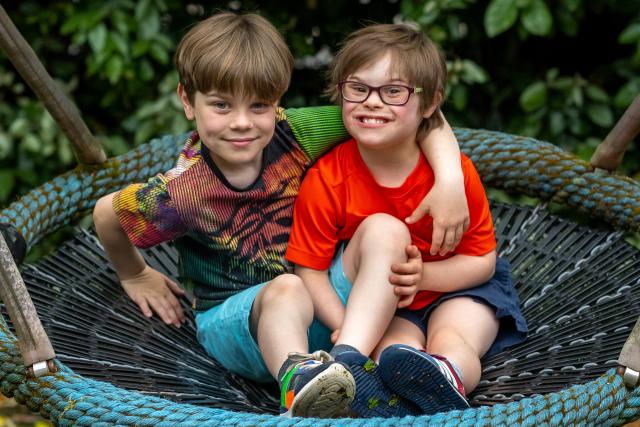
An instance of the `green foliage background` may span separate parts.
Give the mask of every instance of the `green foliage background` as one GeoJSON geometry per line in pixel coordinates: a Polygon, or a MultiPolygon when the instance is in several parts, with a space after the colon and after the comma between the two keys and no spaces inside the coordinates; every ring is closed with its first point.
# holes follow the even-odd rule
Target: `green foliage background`
{"type": "MultiPolygon", "coordinates": [[[[441,46],[447,57],[450,75],[445,113],[452,125],[501,130],[551,141],[588,159],[596,146],[640,90],[640,0],[613,1],[607,0],[362,0],[246,1],[187,3],[178,0],[40,1],[24,0],[17,2],[4,2],[3,7],[39,56],[47,69],[76,103],[92,131],[99,137],[109,155],[119,154],[155,136],[189,130],[174,93],[178,78],[172,67],[172,56],[178,40],[191,24],[221,9],[257,11],[267,17],[283,32],[298,62],[290,89],[281,103],[289,107],[327,104],[321,96],[327,62],[345,35],[368,22],[414,21],[441,46]]],[[[27,190],[72,167],[75,161],[67,140],[4,55],[0,53],[0,207],[27,190]]],[[[640,178],[640,150],[636,145],[627,155],[622,172],[640,178]]]]}

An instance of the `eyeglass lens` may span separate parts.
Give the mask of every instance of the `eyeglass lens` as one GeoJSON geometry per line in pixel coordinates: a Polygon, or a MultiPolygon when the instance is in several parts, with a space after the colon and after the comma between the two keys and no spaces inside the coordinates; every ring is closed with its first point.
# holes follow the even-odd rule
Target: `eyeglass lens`
{"type": "Polygon", "coordinates": [[[342,84],[342,95],[346,101],[363,102],[368,98],[372,90],[377,91],[383,102],[392,105],[402,104],[406,103],[410,95],[410,89],[404,86],[392,85],[385,85],[378,88],[373,88],[363,83],[351,82],[346,82],[342,84]]]}

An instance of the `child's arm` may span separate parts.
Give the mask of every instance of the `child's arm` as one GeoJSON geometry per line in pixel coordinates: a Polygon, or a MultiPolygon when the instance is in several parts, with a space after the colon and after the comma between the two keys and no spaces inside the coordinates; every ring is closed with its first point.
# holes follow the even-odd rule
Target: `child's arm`
{"type": "Polygon", "coordinates": [[[330,330],[334,331],[339,329],[344,319],[345,309],[338,295],[335,291],[330,283],[327,270],[316,270],[311,268],[295,265],[295,272],[303,281],[306,288],[312,298],[315,316],[330,330]]]}
{"type": "Polygon", "coordinates": [[[420,141],[421,148],[434,172],[435,184],[406,222],[410,224],[416,222],[425,215],[430,215],[433,219],[433,233],[430,253],[443,255],[454,250],[460,242],[463,234],[469,224],[469,210],[465,194],[464,181],[460,160],[460,151],[453,131],[443,116],[444,125],[438,128],[432,129],[424,139],[420,141]]]}
{"type": "Polygon", "coordinates": [[[425,262],[423,266],[422,282],[420,286],[420,290],[427,290],[441,292],[452,292],[477,286],[486,282],[492,277],[495,271],[496,261],[496,251],[494,250],[482,256],[457,255],[441,261],[425,262]]]}
{"type": "Polygon", "coordinates": [[[93,218],[98,236],[107,254],[113,265],[125,291],[132,300],[138,304],[145,317],[151,317],[154,311],[166,324],[173,324],[179,327],[184,320],[184,314],[176,296],[184,296],[184,291],[176,284],[164,275],[148,266],[137,249],[131,242],[122,227],[113,208],[113,199],[115,192],[98,200],[94,209],[93,218]]]}

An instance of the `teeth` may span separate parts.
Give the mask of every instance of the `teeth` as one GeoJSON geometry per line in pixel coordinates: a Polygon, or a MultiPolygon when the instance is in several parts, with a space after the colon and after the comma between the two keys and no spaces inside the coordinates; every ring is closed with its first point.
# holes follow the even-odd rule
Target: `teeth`
{"type": "Polygon", "coordinates": [[[365,117],[360,119],[363,123],[372,124],[381,124],[386,123],[386,120],[377,118],[373,118],[365,117]]]}

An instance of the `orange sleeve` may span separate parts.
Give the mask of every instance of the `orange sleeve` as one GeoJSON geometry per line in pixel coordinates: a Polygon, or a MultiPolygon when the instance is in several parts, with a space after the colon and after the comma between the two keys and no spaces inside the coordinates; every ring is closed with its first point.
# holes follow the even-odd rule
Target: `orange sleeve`
{"type": "Polygon", "coordinates": [[[293,223],[285,258],[291,262],[298,265],[318,270],[325,270],[330,266],[338,241],[338,223],[339,213],[341,208],[334,190],[323,179],[320,172],[317,168],[312,168],[308,172],[302,184],[294,206],[293,223]]]}
{"type": "Polygon", "coordinates": [[[465,190],[469,209],[470,219],[470,224],[468,230],[463,234],[461,242],[455,250],[455,254],[460,254],[474,256],[479,256],[487,254],[496,248],[496,243],[490,208],[483,185],[477,171],[469,158],[464,158],[462,165],[465,178],[465,190]]]}

